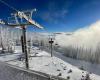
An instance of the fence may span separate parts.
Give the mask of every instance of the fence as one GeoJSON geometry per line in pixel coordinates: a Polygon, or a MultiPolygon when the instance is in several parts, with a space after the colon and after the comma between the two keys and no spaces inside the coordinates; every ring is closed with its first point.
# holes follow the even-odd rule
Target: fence
{"type": "Polygon", "coordinates": [[[4,62],[0,62],[0,80],[65,80],[65,79],[54,76],[51,76],[47,74],[35,71],[27,70],[26,69],[11,65],[4,62]]]}

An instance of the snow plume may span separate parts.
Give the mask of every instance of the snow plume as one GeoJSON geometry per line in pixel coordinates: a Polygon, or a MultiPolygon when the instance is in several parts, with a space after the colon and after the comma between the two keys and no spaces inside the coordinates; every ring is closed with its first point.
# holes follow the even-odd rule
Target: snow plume
{"type": "Polygon", "coordinates": [[[99,61],[100,63],[100,58],[99,60],[100,54],[99,55],[100,51],[100,45],[99,47],[100,43],[100,20],[84,28],[80,29],[77,30],[69,35],[69,32],[68,34],[66,33],[67,34],[56,35],[56,42],[61,46],[65,48],[65,54],[66,52],[67,56],[77,58],[88,60],[88,59],[92,61],[92,62],[94,61],[98,62],[99,61]]]}
{"type": "Polygon", "coordinates": [[[94,48],[99,44],[100,40],[100,21],[96,21],[98,22],[91,24],[91,25],[84,28],[78,30],[72,33],[72,35],[69,35],[65,34],[56,36],[57,43],[58,41],[59,43],[59,44],[63,46],[67,46],[72,45],[77,46],[81,47],[79,46],[83,46],[87,48],[88,48],[92,47],[90,48],[94,48]]]}

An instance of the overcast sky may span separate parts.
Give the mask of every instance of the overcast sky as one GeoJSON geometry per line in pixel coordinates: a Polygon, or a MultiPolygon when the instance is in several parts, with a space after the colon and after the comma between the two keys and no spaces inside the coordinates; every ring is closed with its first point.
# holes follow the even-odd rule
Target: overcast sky
{"type": "MultiPolygon", "coordinates": [[[[36,8],[37,10],[37,12],[33,14],[33,19],[39,23],[43,26],[44,26],[47,31],[52,32],[65,32],[74,31],[78,29],[89,25],[99,20],[100,20],[100,0],[3,0],[7,3],[15,8],[19,10],[31,9],[36,8]]],[[[15,11],[11,9],[4,5],[5,4],[0,3],[0,18],[4,19],[8,17],[9,17],[11,12],[13,12],[15,11]]],[[[29,28],[29,30],[34,30],[33,28],[29,28]]]]}

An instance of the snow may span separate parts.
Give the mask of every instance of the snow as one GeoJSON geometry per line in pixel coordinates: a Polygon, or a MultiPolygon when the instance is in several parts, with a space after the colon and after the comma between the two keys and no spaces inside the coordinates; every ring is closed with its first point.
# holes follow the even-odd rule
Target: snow
{"type": "Polygon", "coordinates": [[[100,80],[100,76],[93,74],[90,75],[90,76],[92,80],[100,80]]]}
{"type": "Polygon", "coordinates": [[[16,46],[15,49],[14,53],[22,53],[22,51],[21,48],[22,50],[21,46],[16,46]]]}
{"type": "MultiPolygon", "coordinates": [[[[71,79],[70,80],[76,79],[77,80],[81,80],[79,79],[83,76],[81,75],[86,75],[86,72],[84,71],[82,71],[75,67],[67,63],[56,57],[52,57],[48,56],[49,57],[36,57],[32,58],[29,62],[30,68],[32,70],[43,72],[51,75],[58,76],[60,72],[61,74],[62,75],[59,77],[67,78],[69,75],[71,79]],[[71,68],[72,72],[73,73],[68,73],[71,68]],[[83,72],[85,73],[82,73],[83,72]]],[[[16,62],[13,61],[9,61],[11,62],[7,62],[9,63],[17,66],[24,67],[25,64],[19,61],[14,61],[16,62]]]]}
{"type": "Polygon", "coordinates": [[[1,50],[2,50],[1,46],[0,49],[1,50]]]}
{"type": "Polygon", "coordinates": [[[0,56],[0,61],[10,61],[16,59],[18,59],[20,55],[21,54],[8,54],[10,53],[0,56]]]}
{"type": "Polygon", "coordinates": [[[96,73],[94,74],[100,75],[100,70],[99,72],[100,66],[100,64],[95,64],[94,62],[94,64],[87,61],[74,59],[72,58],[66,57],[62,55],[62,53],[57,52],[53,50],[53,54],[54,52],[53,56],[54,55],[66,62],[70,63],[70,64],[75,66],[79,68],[83,66],[84,70],[85,70],[91,73],[96,73]]]}
{"type": "MultiPolygon", "coordinates": [[[[70,77],[70,80],[82,80],[80,79],[85,78],[85,76],[89,73],[86,71],[80,70],[80,69],[59,58],[60,56],[59,54],[59,57],[55,55],[56,56],[50,57],[50,53],[49,53],[45,51],[43,51],[36,47],[33,47],[34,52],[33,53],[34,56],[35,57],[30,57],[29,60],[29,67],[30,65],[29,69],[42,72],[45,73],[46,73],[52,76],[52,75],[62,77],[66,79],[69,77],[70,77]],[[36,53],[38,54],[34,55],[36,53]]],[[[20,54],[14,53],[15,54],[3,55],[5,56],[0,56],[0,60],[3,61],[7,61],[7,63],[17,66],[26,68],[25,67],[25,61],[20,61],[16,59],[18,58],[20,54]]],[[[100,76],[94,74],[90,74],[90,76],[91,80],[100,80],[100,76]]],[[[21,48],[19,47],[18,47],[17,47],[16,51],[17,53],[17,48],[19,53],[21,48]]],[[[32,54],[32,53],[30,54],[31,56],[32,54]]]]}
{"type": "Polygon", "coordinates": [[[21,46],[16,46],[16,48],[14,52],[15,53],[9,53],[1,54],[0,57],[0,61],[9,61],[17,59],[21,56],[19,55],[23,55],[22,54],[21,46]]]}
{"type": "Polygon", "coordinates": [[[81,72],[83,71],[81,71],[77,68],[67,63],[56,57],[52,57],[48,56],[49,57],[43,57],[39,58],[41,57],[32,58],[32,60],[30,60],[30,67],[31,65],[30,69],[42,72],[49,73],[47,74],[58,76],[60,72],[62,74],[61,77],[66,78],[68,77],[66,76],[70,76],[72,79],[71,80],[75,79],[79,80],[81,77],[81,75],[85,75],[81,72]],[[73,73],[68,73],[68,72],[71,68],[72,72],[73,73]]]}

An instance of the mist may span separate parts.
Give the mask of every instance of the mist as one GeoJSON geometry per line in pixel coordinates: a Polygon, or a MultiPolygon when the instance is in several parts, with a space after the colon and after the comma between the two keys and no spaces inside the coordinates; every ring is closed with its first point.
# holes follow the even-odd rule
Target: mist
{"type": "Polygon", "coordinates": [[[95,49],[96,45],[97,47],[100,42],[100,20],[90,25],[83,28],[79,29],[74,32],[72,32],[72,35],[62,34],[63,35],[58,35],[56,36],[56,40],[59,44],[59,45],[63,46],[67,47],[65,46],[69,46],[73,45],[79,47],[84,46],[84,48],[90,48],[95,49]]]}
{"type": "Polygon", "coordinates": [[[67,33],[63,33],[55,36],[57,37],[55,37],[56,43],[58,43],[60,47],[63,47],[59,50],[64,53],[65,56],[77,59],[80,59],[92,62],[100,63],[100,58],[99,60],[100,54],[100,20],[90,25],[83,28],[77,30],[73,32],[67,33]]]}

